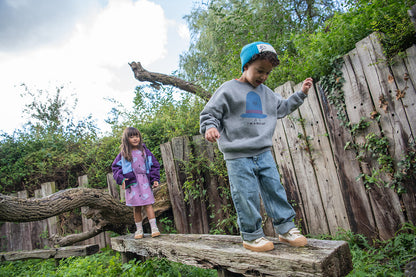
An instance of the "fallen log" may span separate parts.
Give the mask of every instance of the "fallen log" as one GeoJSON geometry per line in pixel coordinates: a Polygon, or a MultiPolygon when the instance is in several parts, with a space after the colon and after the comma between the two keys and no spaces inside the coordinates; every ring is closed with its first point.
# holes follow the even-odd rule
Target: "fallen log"
{"type": "Polygon", "coordinates": [[[276,238],[268,237],[275,245],[275,249],[267,252],[253,252],[242,247],[241,236],[194,234],[163,234],[159,237],[151,238],[148,234],[142,239],[134,239],[132,235],[128,235],[111,238],[111,244],[113,249],[122,253],[123,260],[127,261],[133,258],[141,259],[151,257],[165,258],[171,261],[204,268],[216,269],[219,276],[346,276],[352,269],[352,260],[348,243],[343,241],[336,241],[309,239],[307,246],[296,248],[280,242],[276,238]]]}

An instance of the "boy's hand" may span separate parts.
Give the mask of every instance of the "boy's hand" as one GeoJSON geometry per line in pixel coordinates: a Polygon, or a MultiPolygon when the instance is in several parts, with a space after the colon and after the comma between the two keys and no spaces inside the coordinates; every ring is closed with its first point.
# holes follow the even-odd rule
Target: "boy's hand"
{"type": "Polygon", "coordinates": [[[211,128],[207,130],[205,134],[205,139],[211,142],[215,142],[218,138],[219,140],[220,135],[217,129],[215,128],[211,128]]]}
{"type": "Polygon", "coordinates": [[[305,79],[302,85],[302,88],[301,89],[303,93],[308,94],[309,89],[312,87],[313,83],[313,79],[309,77],[310,78],[305,79]]]}
{"type": "Polygon", "coordinates": [[[153,184],[153,188],[155,188],[159,186],[159,182],[158,181],[154,181],[153,184]]]}

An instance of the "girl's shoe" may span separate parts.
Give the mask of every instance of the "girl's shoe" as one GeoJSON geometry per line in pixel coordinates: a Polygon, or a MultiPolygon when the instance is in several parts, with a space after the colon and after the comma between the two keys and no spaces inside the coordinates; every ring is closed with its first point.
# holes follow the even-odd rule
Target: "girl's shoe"
{"type": "Polygon", "coordinates": [[[143,230],[137,230],[135,233],[134,237],[135,239],[139,239],[143,238],[143,230]]]}
{"type": "Polygon", "coordinates": [[[160,236],[160,232],[159,232],[158,228],[154,228],[156,229],[152,229],[151,237],[155,237],[160,236]]]}
{"type": "Polygon", "coordinates": [[[280,235],[279,236],[279,241],[288,243],[292,246],[298,247],[307,245],[307,241],[306,237],[303,236],[297,228],[291,228],[287,233],[280,235]]]}

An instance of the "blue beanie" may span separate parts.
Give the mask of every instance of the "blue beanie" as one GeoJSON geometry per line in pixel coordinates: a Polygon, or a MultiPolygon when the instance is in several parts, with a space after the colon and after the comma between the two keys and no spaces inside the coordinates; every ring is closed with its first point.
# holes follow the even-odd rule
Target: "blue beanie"
{"type": "Polygon", "coordinates": [[[259,41],[258,42],[254,42],[246,45],[242,48],[240,56],[242,65],[241,71],[244,72],[244,67],[247,62],[249,62],[254,55],[263,52],[269,51],[275,53],[277,57],[277,54],[274,48],[268,43],[267,43],[259,41]]]}

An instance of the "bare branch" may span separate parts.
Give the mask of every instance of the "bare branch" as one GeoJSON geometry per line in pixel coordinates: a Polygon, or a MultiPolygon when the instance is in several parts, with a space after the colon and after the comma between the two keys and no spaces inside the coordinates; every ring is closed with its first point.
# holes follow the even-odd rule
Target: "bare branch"
{"type": "Polygon", "coordinates": [[[192,93],[208,101],[212,95],[210,93],[199,86],[183,80],[177,77],[163,74],[159,73],[149,72],[143,68],[140,62],[133,62],[129,64],[132,69],[134,73],[135,78],[140,81],[145,82],[145,81],[150,82],[153,87],[158,88],[160,84],[173,86],[185,91],[192,93]]]}

